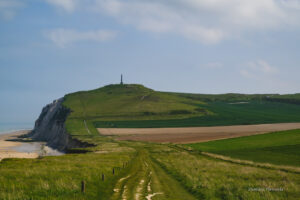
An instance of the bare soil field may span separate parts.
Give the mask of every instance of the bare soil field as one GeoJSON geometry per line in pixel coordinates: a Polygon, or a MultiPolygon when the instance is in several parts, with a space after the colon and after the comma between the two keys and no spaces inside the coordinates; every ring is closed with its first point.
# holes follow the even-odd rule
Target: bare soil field
{"type": "Polygon", "coordinates": [[[300,123],[280,123],[278,124],[271,124],[249,125],[228,126],[206,127],[195,127],[173,128],[98,128],[98,132],[102,135],[113,136],[117,136],[117,140],[147,141],[152,142],[160,142],[164,143],[168,142],[175,143],[192,143],[223,139],[230,138],[260,134],[271,132],[289,130],[296,129],[300,129],[300,123]]]}

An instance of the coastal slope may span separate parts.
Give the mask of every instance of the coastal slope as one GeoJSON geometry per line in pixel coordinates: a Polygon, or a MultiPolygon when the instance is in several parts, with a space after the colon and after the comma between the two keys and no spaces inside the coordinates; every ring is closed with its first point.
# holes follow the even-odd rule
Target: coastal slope
{"type": "Polygon", "coordinates": [[[35,140],[46,141],[48,146],[57,149],[61,151],[66,151],[67,149],[92,146],[90,144],[80,141],[75,138],[71,137],[71,135],[67,133],[65,122],[67,118],[70,113],[70,109],[69,109],[62,105],[64,98],[60,98],[47,105],[43,108],[41,113],[38,119],[36,120],[34,129],[27,136],[35,140]]]}

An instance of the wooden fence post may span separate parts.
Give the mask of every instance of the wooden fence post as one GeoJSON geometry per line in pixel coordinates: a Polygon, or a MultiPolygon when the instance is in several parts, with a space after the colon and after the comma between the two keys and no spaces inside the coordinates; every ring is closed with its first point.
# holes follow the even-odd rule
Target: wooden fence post
{"type": "Polygon", "coordinates": [[[85,181],[82,181],[81,184],[81,192],[84,193],[85,193],[85,181]]]}
{"type": "Polygon", "coordinates": [[[105,179],[105,177],[103,173],[102,174],[102,181],[106,180],[105,179]]]}

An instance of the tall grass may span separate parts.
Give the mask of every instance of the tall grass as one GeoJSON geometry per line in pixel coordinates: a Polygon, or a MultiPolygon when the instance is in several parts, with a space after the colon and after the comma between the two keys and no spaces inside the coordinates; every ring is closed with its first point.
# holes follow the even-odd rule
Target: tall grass
{"type": "Polygon", "coordinates": [[[71,154],[55,157],[45,157],[41,159],[5,159],[0,162],[0,199],[6,200],[11,199],[96,199],[101,199],[106,200],[113,194],[113,186],[117,181],[128,169],[122,169],[123,163],[128,162],[134,157],[134,151],[126,151],[126,149],[122,149],[119,151],[111,151],[112,148],[122,148],[119,146],[108,146],[102,147],[104,152],[80,154],[71,154]],[[86,185],[86,192],[81,194],[81,181],[85,181],[86,185]],[[115,175],[112,174],[112,170],[114,167],[116,171],[115,175]],[[105,181],[102,181],[102,172],[105,176],[105,181]]]}
{"type": "Polygon", "coordinates": [[[283,165],[300,166],[300,130],[290,130],[288,131],[284,131],[265,134],[249,136],[242,137],[201,143],[190,144],[186,145],[196,150],[214,153],[223,155],[239,159],[248,160],[257,162],[277,164],[278,165],[283,165]]]}
{"type": "Polygon", "coordinates": [[[200,155],[195,155],[182,151],[175,150],[171,151],[163,151],[152,153],[153,158],[167,171],[174,177],[175,177],[186,187],[202,199],[254,199],[258,200],[273,199],[300,199],[300,178],[299,174],[284,172],[279,170],[263,169],[255,167],[236,164],[217,160],[204,157],[200,155]],[[279,191],[270,191],[270,188],[274,190],[281,190],[279,191]]]}

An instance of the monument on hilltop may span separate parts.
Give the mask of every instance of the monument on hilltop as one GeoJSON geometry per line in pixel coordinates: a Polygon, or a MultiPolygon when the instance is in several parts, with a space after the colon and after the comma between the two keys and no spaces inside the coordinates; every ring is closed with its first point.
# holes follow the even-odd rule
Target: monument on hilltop
{"type": "Polygon", "coordinates": [[[123,77],[121,73],[121,80],[120,84],[123,85],[123,77]]]}

